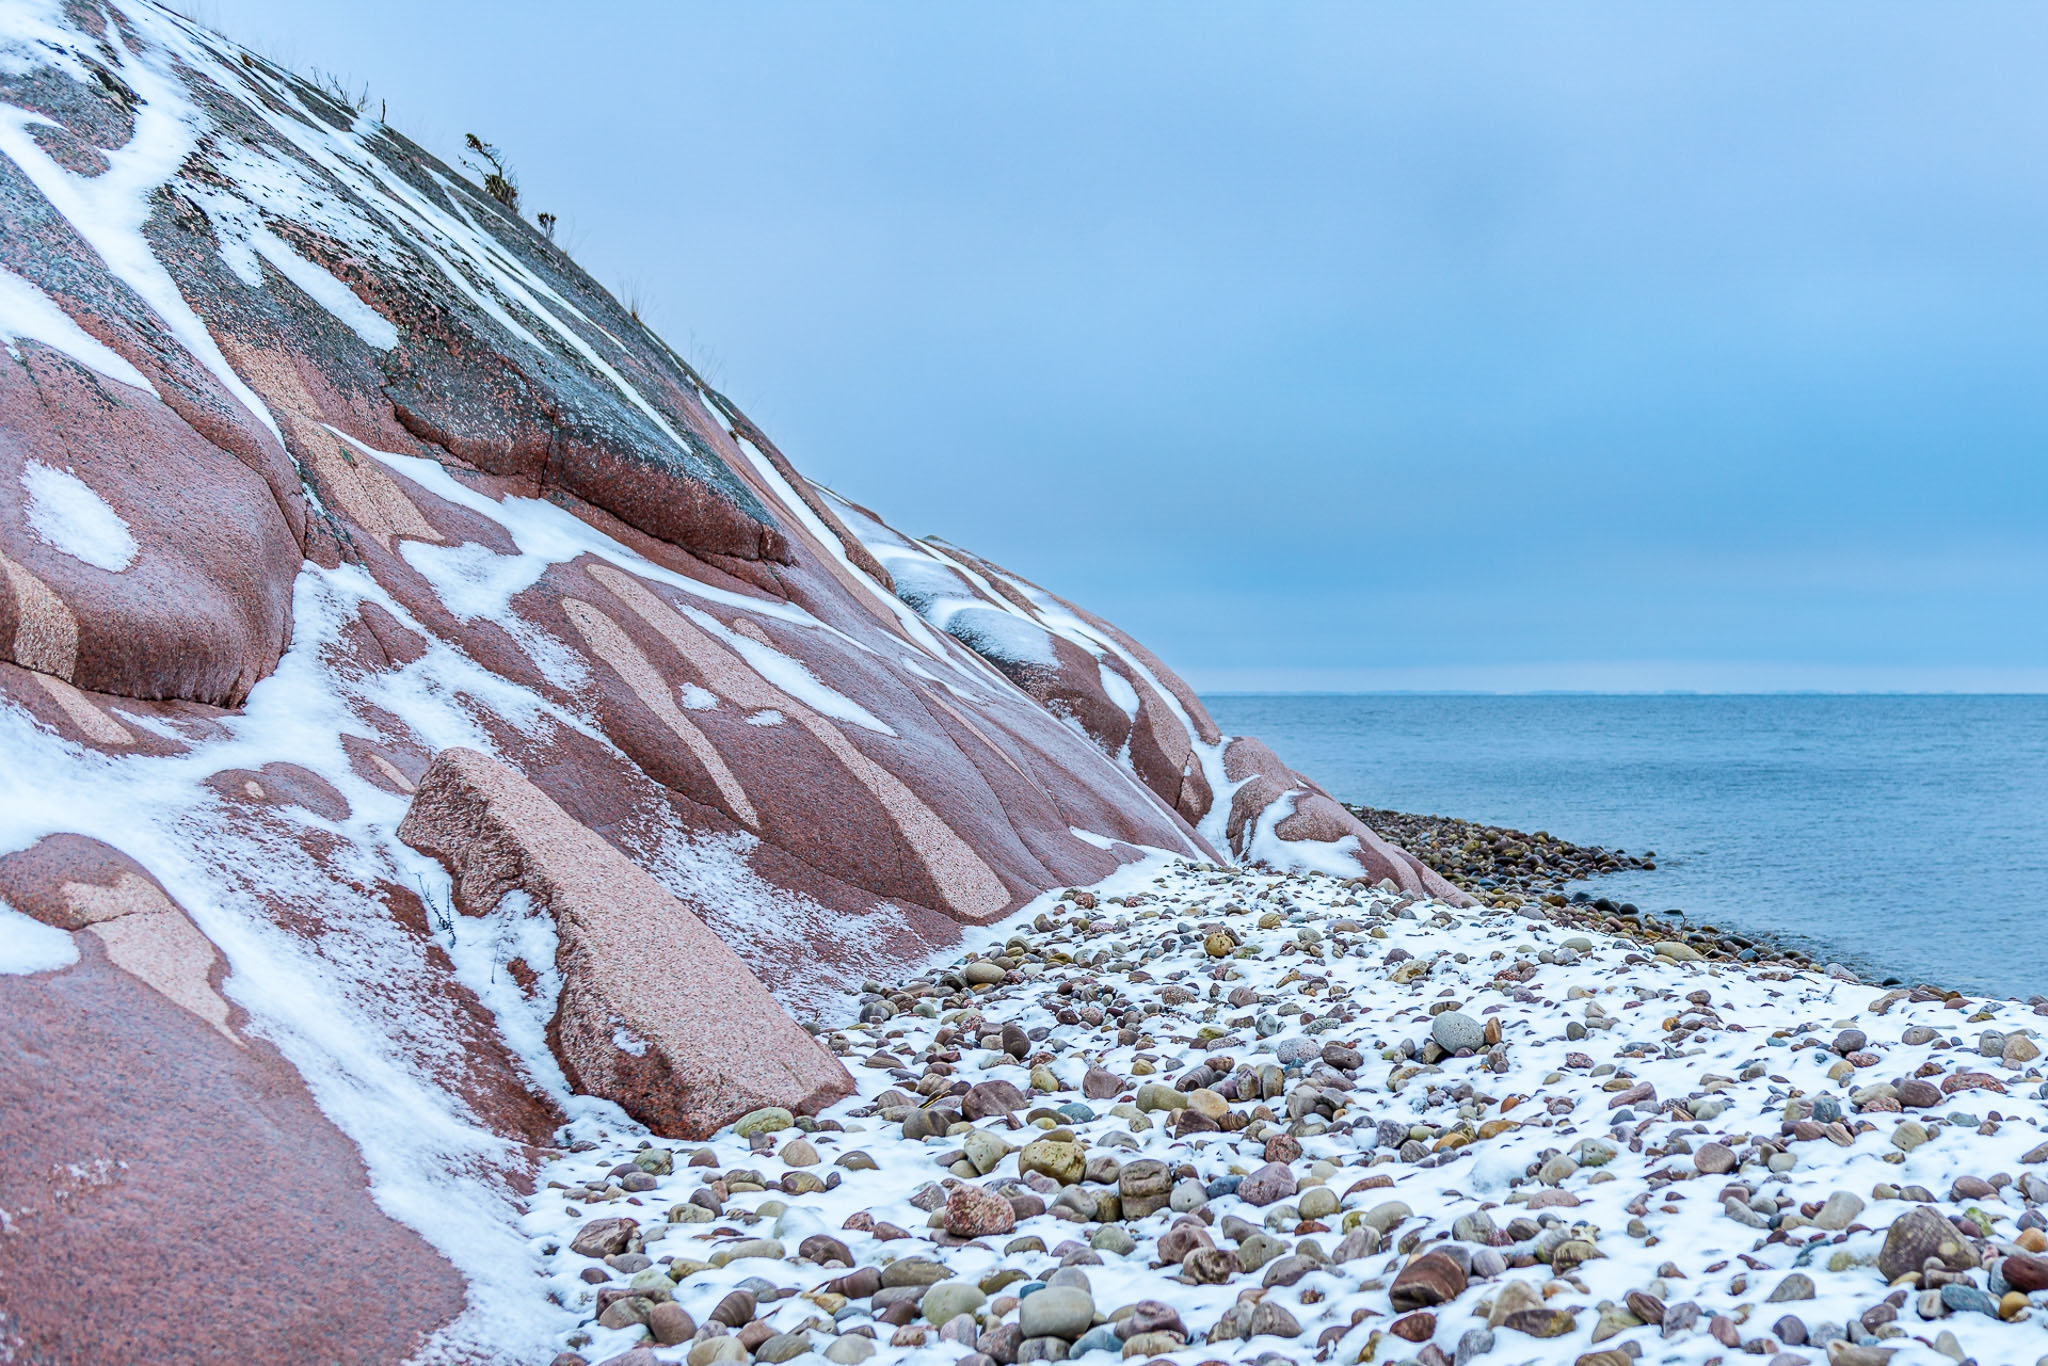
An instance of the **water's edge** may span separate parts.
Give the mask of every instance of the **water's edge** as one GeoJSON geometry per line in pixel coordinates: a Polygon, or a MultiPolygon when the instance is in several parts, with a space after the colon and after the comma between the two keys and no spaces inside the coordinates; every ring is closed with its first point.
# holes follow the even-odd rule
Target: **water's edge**
{"type": "Polygon", "coordinates": [[[1349,803],[1442,814],[1636,852],[1656,849],[1656,870],[1624,869],[1573,886],[1657,913],[1682,907],[1690,924],[1705,923],[1846,965],[1873,982],[1891,978],[2027,999],[2048,985],[2048,697],[1218,695],[1203,699],[1226,732],[1260,734],[1288,761],[1349,803]]]}

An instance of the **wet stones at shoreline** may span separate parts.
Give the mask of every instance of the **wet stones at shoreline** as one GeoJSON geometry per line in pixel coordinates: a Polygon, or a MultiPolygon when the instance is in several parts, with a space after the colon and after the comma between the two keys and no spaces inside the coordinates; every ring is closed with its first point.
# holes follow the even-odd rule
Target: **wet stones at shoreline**
{"type": "Polygon", "coordinates": [[[1574,845],[1543,832],[1526,832],[1445,817],[1347,805],[1348,810],[1464,890],[1486,899],[1495,908],[1517,909],[1537,903],[1558,923],[1637,939],[1650,946],[1675,945],[1681,956],[1685,950],[1743,962],[1812,965],[1807,952],[1758,933],[1726,931],[1710,924],[1691,924],[1675,909],[1663,921],[1633,905],[1583,891],[1565,892],[1569,883],[1627,869],[1655,870],[1654,850],[1635,857],[1620,849],[1574,845]]]}
{"type": "Polygon", "coordinates": [[[1346,805],[1347,809],[1385,838],[1403,847],[1459,888],[1478,894],[1513,892],[1526,895],[1563,890],[1569,883],[1627,869],[1655,869],[1653,852],[1634,857],[1623,850],[1573,844],[1542,832],[1527,832],[1436,815],[1425,815],[1346,805]]]}
{"type": "Polygon", "coordinates": [[[549,1284],[586,1319],[568,1345],[591,1363],[645,1348],[659,1361],[898,1360],[922,1350],[973,1363],[1156,1356],[1187,1345],[1186,1361],[1621,1362],[1674,1345],[1815,1363],[1875,1360],[1916,1336],[1990,1363],[2046,1356],[2048,1145],[2036,1032],[2026,1008],[1676,952],[1501,910],[1456,911],[1358,884],[1177,865],[1107,893],[1074,893],[1007,927],[978,955],[891,988],[870,982],[851,1003],[862,1022],[823,1035],[861,1079],[861,1096],[814,1118],[770,1114],[693,1151],[591,1149],[536,1208],[559,1232],[549,1284]]]}

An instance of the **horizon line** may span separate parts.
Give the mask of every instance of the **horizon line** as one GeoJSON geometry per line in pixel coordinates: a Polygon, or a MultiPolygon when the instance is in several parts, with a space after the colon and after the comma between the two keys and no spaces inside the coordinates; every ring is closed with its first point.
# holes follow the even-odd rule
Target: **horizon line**
{"type": "Polygon", "coordinates": [[[1346,689],[1314,688],[1195,688],[1200,697],[1249,697],[1272,696],[1317,697],[1471,696],[1486,697],[1904,697],[1956,697],[2023,698],[2048,697],[2048,690],[1900,689],[1722,689],[1698,688],[1632,689],[1568,688],[1528,689],[1438,688],[1368,688],[1346,689]]]}

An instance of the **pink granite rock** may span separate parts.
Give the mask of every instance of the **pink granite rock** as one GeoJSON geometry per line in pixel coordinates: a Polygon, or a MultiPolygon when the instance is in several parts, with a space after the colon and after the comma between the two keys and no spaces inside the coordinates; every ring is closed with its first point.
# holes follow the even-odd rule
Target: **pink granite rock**
{"type": "Polygon", "coordinates": [[[1290,1168],[1284,1163],[1268,1162],[1244,1177],[1237,1190],[1238,1197],[1255,1206],[1265,1206],[1293,1196],[1296,1190],[1296,1180],[1290,1168]]]}
{"type": "Polygon", "coordinates": [[[454,877],[457,910],[470,915],[489,914],[511,893],[520,892],[557,927],[561,998],[550,1029],[551,1043],[572,1084],[584,1092],[613,1100],[661,1134],[700,1139],[758,1107],[779,1106],[807,1114],[854,1090],[846,1070],[783,1011],[745,964],[678,900],[601,838],[576,822],[523,776],[479,752],[457,748],[442,752],[426,772],[399,832],[401,839],[444,862],[454,877]]]}
{"type": "Polygon", "coordinates": [[[959,1238],[974,1238],[1008,1233],[1016,1227],[1016,1214],[1009,1201],[1001,1196],[970,1183],[962,1182],[948,1194],[943,1213],[946,1231],[959,1238]]]}
{"type": "Polygon", "coordinates": [[[463,1308],[463,1277],[416,1235],[377,1209],[357,1149],[319,1109],[296,1070],[268,1042],[249,1036],[219,991],[225,966],[183,910],[138,863],[100,842],[62,834],[0,860],[0,900],[74,935],[80,959],[63,971],[0,979],[0,1190],[9,1191],[8,1254],[0,1273],[0,1355],[32,1343],[25,1360],[94,1362],[147,1361],[182,1366],[244,1358],[257,1335],[292,1344],[289,1362],[379,1363],[407,1359],[463,1308]],[[91,1283],[93,1312],[78,1313],[77,1288],[91,1283]],[[133,1274],[108,1277],[106,1267],[126,1263],[133,1274]]]}

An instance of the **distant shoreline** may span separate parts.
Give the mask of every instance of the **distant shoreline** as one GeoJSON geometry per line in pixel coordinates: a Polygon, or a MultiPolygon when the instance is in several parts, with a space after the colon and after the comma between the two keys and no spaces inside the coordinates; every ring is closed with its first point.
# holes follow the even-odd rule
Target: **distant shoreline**
{"type": "MultiPolygon", "coordinates": [[[[1653,945],[1683,944],[1708,959],[1814,968],[1822,966],[1809,953],[1757,933],[1657,920],[1631,903],[1566,890],[1569,884],[1628,869],[1655,870],[1655,851],[1634,855],[1623,849],[1573,844],[1542,831],[1530,832],[1451,817],[1345,804],[1347,810],[1388,840],[1400,845],[1452,884],[1497,908],[1519,909],[1540,902],[1552,920],[1653,945]]],[[[1891,976],[1871,985],[1903,985],[1903,979],[1891,976]]]]}
{"type": "MultiPolygon", "coordinates": [[[[1211,696],[1208,706],[1225,733],[1256,735],[1339,800],[1407,813],[1434,813],[1655,856],[1656,871],[1627,868],[1541,889],[1635,903],[1661,921],[1706,922],[1757,942],[1797,948],[1816,963],[1841,962],[1874,984],[1888,977],[2022,999],[2045,989],[2038,970],[1998,946],[2038,944],[2038,913],[2048,896],[2048,698],[2026,696],[1533,697],[1529,696],[1211,696]]],[[[1505,880],[1487,892],[1517,890],[1505,880]]]]}

